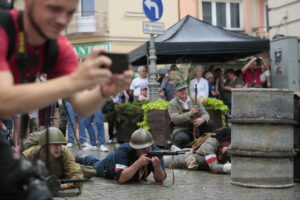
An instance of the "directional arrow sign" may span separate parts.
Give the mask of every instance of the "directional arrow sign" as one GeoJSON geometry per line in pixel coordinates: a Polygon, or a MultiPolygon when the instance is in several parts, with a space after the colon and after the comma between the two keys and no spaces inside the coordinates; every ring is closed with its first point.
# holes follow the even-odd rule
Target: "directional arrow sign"
{"type": "Polygon", "coordinates": [[[152,21],[157,21],[162,17],[163,11],[163,6],[161,0],[143,0],[143,7],[145,15],[152,21]]]}

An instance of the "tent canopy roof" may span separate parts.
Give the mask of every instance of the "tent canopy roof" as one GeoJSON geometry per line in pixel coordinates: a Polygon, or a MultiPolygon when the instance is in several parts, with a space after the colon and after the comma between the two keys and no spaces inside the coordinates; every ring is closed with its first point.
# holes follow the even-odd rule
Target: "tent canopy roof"
{"type": "MultiPolygon", "coordinates": [[[[183,62],[223,62],[237,58],[243,57],[269,50],[269,40],[252,37],[247,35],[226,30],[222,28],[214,26],[188,15],[168,29],[165,34],[155,37],[155,43],[157,59],[158,64],[176,63],[183,62]]],[[[131,63],[135,65],[146,64],[147,62],[148,50],[149,42],[147,42],[129,53],[131,63]]]]}

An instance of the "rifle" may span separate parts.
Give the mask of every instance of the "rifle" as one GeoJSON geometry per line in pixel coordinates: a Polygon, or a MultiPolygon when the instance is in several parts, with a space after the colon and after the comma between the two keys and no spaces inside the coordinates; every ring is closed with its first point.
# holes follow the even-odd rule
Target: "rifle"
{"type": "Polygon", "coordinates": [[[60,184],[71,183],[83,183],[87,181],[88,180],[87,178],[79,179],[60,179],[56,176],[52,175],[46,178],[46,183],[49,189],[52,193],[57,193],[60,189],[60,184]]]}
{"type": "Polygon", "coordinates": [[[170,151],[164,150],[161,150],[157,151],[151,151],[147,152],[146,156],[150,158],[155,156],[160,158],[166,155],[175,155],[184,154],[187,152],[185,151],[170,151]]]}
{"type": "MultiPolygon", "coordinates": [[[[197,138],[198,132],[198,127],[193,124],[193,130],[192,135],[193,133],[194,142],[197,138]]],[[[197,88],[197,84],[195,84],[195,90],[194,101],[194,105],[197,105],[198,107],[197,96],[198,91],[197,88]]],[[[195,113],[193,117],[193,120],[197,119],[197,113],[195,113]]]]}

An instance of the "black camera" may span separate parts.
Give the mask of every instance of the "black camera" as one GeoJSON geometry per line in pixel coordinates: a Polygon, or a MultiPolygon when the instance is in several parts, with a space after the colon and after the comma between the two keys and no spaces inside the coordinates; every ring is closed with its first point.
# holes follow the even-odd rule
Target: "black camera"
{"type": "Polygon", "coordinates": [[[38,160],[34,161],[31,163],[28,161],[20,159],[20,171],[21,175],[24,179],[23,184],[23,188],[25,192],[25,196],[24,194],[26,200],[51,200],[52,196],[47,186],[45,181],[47,174],[46,166],[45,165],[42,161],[38,160]]]}
{"type": "Polygon", "coordinates": [[[39,160],[32,163],[26,160],[22,159],[18,159],[14,158],[13,154],[6,138],[4,134],[0,134],[0,172],[0,179],[1,177],[0,186],[0,199],[11,199],[34,200],[51,200],[52,196],[45,182],[45,179],[47,175],[47,171],[45,166],[43,162],[39,160]]]}
{"type": "Polygon", "coordinates": [[[261,66],[262,64],[262,59],[257,57],[256,60],[256,66],[261,66]]]}

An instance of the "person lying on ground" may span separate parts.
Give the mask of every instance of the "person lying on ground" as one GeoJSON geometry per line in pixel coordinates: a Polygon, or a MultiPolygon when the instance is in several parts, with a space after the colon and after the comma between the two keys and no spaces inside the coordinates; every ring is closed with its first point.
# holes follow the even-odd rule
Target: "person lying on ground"
{"type": "Polygon", "coordinates": [[[163,160],[157,157],[151,157],[153,158],[146,157],[146,153],[152,150],[160,150],[154,143],[152,136],[150,132],[144,129],[140,128],[132,134],[130,142],[122,144],[117,150],[107,155],[107,157],[102,160],[100,160],[94,156],[90,155],[82,154],[78,154],[75,158],[76,162],[85,165],[92,166],[96,168],[96,175],[99,177],[103,177],[109,179],[113,179],[117,180],[121,184],[131,181],[145,181],[151,172],[153,172],[155,182],[161,183],[165,180],[166,176],[163,160]]]}

